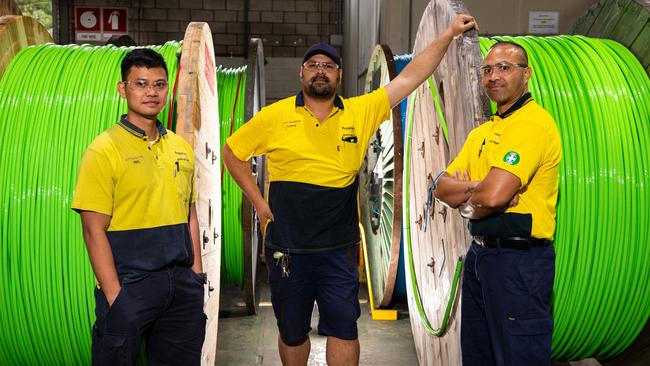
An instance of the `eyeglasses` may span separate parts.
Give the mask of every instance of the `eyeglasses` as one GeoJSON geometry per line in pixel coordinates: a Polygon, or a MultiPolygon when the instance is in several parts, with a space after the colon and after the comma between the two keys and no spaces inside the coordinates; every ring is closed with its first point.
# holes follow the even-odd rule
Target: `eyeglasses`
{"type": "Polygon", "coordinates": [[[312,61],[308,61],[304,63],[303,62],[303,67],[309,71],[313,72],[318,71],[321,67],[324,71],[329,72],[333,72],[339,69],[339,67],[337,64],[328,62],[312,61]]]}
{"type": "Polygon", "coordinates": [[[484,77],[490,76],[494,71],[498,75],[503,75],[508,74],[516,67],[526,68],[529,66],[525,64],[515,64],[503,61],[493,65],[484,65],[479,68],[480,75],[484,77]]]}
{"type": "Polygon", "coordinates": [[[125,81],[121,81],[126,85],[131,85],[131,89],[142,90],[147,90],[151,87],[156,91],[162,91],[166,89],[169,85],[167,81],[163,80],[159,80],[154,82],[150,85],[146,80],[140,79],[134,79],[136,80],[125,81]]]}

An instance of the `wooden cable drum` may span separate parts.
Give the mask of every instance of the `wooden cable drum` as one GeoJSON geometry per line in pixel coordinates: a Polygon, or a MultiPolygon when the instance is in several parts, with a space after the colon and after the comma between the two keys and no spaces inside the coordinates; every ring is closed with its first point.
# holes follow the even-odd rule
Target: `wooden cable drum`
{"type": "MultiPolygon", "coordinates": [[[[257,314],[257,306],[255,286],[259,255],[263,247],[263,240],[262,229],[255,210],[250,201],[244,197],[242,204],[242,212],[244,264],[244,298],[249,314],[257,314]]],[[[247,72],[245,110],[245,121],[250,120],[259,110],[265,106],[265,78],[263,44],[260,38],[251,38],[249,45],[249,50],[246,68],[247,72]]],[[[265,189],[266,156],[251,158],[251,170],[260,190],[264,195],[265,189]]]]}
{"type": "Polygon", "coordinates": [[[0,16],[11,15],[21,15],[21,11],[20,9],[13,0],[0,0],[0,16]]]}
{"type": "Polygon", "coordinates": [[[11,61],[19,51],[28,46],[53,42],[52,37],[42,25],[36,20],[28,16],[6,15],[0,18],[0,50],[3,50],[0,54],[0,79],[11,61]]]}
{"type": "MultiPolygon", "coordinates": [[[[391,112],[390,119],[382,123],[379,129],[370,141],[359,176],[359,186],[361,222],[364,228],[367,248],[369,266],[367,269],[372,285],[375,307],[387,307],[391,302],[396,283],[401,245],[403,149],[402,138],[402,120],[400,106],[396,106],[391,112]]],[[[366,76],[364,92],[368,93],[387,84],[397,76],[392,50],[386,45],[377,45],[371,56],[366,76]]]]}
{"type": "MultiPolygon", "coordinates": [[[[0,147],[0,157],[5,162],[0,167],[0,193],[3,213],[0,217],[0,280],[3,284],[0,305],[0,364],[51,364],[56,365],[91,364],[91,330],[95,317],[92,311],[95,305],[92,290],[96,283],[84,244],[79,216],[70,209],[79,165],[83,152],[98,134],[116,123],[120,115],[126,112],[126,104],[114,88],[120,77],[119,64],[129,49],[112,46],[68,45],[63,46],[48,44],[23,49],[13,60],[0,80],[0,105],[5,121],[0,130],[4,142],[0,147]]],[[[202,356],[202,365],[213,365],[215,361],[219,295],[220,213],[219,174],[216,115],[215,65],[211,33],[206,23],[190,23],[182,46],[177,42],[170,42],[163,46],[154,46],[167,62],[170,82],[169,95],[171,101],[158,117],[164,123],[174,120],[173,110],[176,105],[176,132],[194,146],[196,165],[197,208],[202,241],[203,267],[208,273],[204,312],[208,315],[207,333],[202,356]]]]}
{"type": "MultiPolygon", "coordinates": [[[[435,177],[461,149],[470,130],[486,119],[487,101],[480,86],[478,68],[482,62],[476,31],[471,31],[451,42],[445,56],[429,81],[424,83],[409,97],[405,136],[404,197],[404,230],[407,292],[413,337],[420,365],[461,365],[460,334],[460,321],[454,321],[459,315],[458,301],[454,301],[459,291],[455,279],[460,268],[458,259],[466,253],[469,243],[466,222],[433,199],[431,187],[435,177]],[[436,103],[444,110],[444,115],[436,112],[436,103]]],[[[449,0],[432,0],[426,8],[419,26],[414,46],[413,58],[442,33],[458,13],[469,13],[461,1],[449,0]]]]}
{"type": "Polygon", "coordinates": [[[206,291],[204,310],[207,316],[206,336],[202,356],[202,365],[214,365],[216,358],[216,350],[219,303],[221,239],[221,193],[219,135],[216,80],[216,70],[212,37],[209,26],[201,22],[191,22],[186,31],[179,65],[178,80],[176,133],[186,139],[194,148],[195,159],[196,187],[200,195],[196,205],[199,220],[203,266],[204,271],[208,273],[208,285],[206,291]]]}
{"type": "Polygon", "coordinates": [[[576,22],[571,33],[600,38],[612,39],[622,44],[632,51],[650,76],[650,0],[625,0],[617,1],[601,0],[596,3],[582,16],[576,22]]]}

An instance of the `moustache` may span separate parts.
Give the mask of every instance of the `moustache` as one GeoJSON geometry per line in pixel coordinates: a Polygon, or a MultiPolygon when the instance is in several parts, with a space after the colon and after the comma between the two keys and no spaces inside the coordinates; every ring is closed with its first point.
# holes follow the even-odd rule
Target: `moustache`
{"type": "Polygon", "coordinates": [[[323,75],[315,75],[311,80],[312,83],[320,80],[325,82],[329,82],[330,81],[329,78],[323,75]]]}

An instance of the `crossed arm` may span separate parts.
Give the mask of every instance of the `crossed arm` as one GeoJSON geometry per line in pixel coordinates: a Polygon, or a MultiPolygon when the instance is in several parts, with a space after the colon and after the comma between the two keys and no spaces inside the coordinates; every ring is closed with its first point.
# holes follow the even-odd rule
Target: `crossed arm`
{"type": "Polygon", "coordinates": [[[484,218],[496,213],[504,212],[508,208],[514,206],[518,203],[518,192],[521,187],[521,181],[517,176],[505,170],[493,167],[483,181],[471,181],[465,172],[458,172],[453,176],[445,172],[438,180],[434,192],[434,196],[449,207],[458,209],[463,217],[474,219],[484,218]]]}

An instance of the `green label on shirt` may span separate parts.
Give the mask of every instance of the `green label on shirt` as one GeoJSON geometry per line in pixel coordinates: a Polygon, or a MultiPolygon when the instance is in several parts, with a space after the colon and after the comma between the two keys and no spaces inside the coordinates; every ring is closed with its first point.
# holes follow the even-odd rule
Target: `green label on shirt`
{"type": "Polygon", "coordinates": [[[519,163],[520,159],[520,157],[518,153],[513,151],[509,151],[511,152],[506,153],[503,159],[504,162],[510,165],[514,165],[513,166],[519,163]]]}

